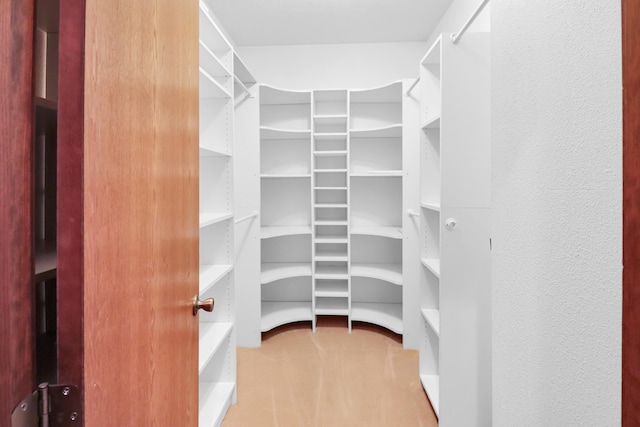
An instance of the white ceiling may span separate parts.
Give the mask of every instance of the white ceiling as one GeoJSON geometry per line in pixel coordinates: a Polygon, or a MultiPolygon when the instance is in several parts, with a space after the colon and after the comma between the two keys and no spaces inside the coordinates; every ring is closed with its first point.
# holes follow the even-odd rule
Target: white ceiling
{"type": "Polygon", "coordinates": [[[426,41],[432,30],[453,0],[206,0],[207,4],[234,41],[239,46],[348,43],[400,42],[426,41]]]}

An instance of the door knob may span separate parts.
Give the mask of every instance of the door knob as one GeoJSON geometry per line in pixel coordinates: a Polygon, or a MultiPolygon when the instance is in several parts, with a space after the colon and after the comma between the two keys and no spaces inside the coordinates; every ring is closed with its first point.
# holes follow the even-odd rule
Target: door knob
{"type": "Polygon", "coordinates": [[[212,298],[208,298],[202,301],[199,298],[197,294],[193,299],[193,314],[195,317],[200,309],[201,309],[208,312],[212,312],[214,307],[214,299],[212,298]]]}

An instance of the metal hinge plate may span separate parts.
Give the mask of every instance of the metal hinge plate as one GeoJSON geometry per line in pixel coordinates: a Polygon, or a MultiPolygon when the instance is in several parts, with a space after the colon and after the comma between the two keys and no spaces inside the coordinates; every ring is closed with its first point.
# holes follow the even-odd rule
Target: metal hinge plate
{"type": "Polygon", "coordinates": [[[81,408],[82,404],[80,392],[76,386],[70,385],[51,385],[47,383],[43,383],[38,386],[38,389],[16,406],[12,412],[11,421],[11,427],[71,427],[83,425],[81,408]]]}

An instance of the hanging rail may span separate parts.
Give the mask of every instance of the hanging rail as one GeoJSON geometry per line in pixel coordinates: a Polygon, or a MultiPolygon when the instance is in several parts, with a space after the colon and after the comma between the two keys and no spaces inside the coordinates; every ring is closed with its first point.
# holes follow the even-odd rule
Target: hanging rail
{"type": "Polygon", "coordinates": [[[489,1],[490,0],[483,0],[476,10],[460,30],[456,33],[451,33],[451,39],[454,44],[456,44],[471,24],[477,17],[489,1]]]}
{"type": "Polygon", "coordinates": [[[416,79],[408,89],[405,94],[407,96],[409,96],[410,93],[415,87],[419,82],[420,81],[420,77],[417,77],[416,79]]]}
{"type": "Polygon", "coordinates": [[[235,220],[235,224],[241,223],[242,222],[253,218],[258,216],[258,212],[256,211],[253,212],[253,213],[243,217],[235,220]]]}

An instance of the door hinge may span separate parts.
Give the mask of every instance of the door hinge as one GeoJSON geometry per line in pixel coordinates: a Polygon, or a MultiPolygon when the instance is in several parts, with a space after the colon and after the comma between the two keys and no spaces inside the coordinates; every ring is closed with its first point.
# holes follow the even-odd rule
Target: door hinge
{"type": "Polygon", "coordinates": [[[14,409],[11,416],[11,427],[63,427],[82,426],[82,404],[80,392],[76,386],[70,385],[51,385],[47,383],[42,383],[38,387],[32,394],[18,404],[14,409]]]}

